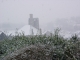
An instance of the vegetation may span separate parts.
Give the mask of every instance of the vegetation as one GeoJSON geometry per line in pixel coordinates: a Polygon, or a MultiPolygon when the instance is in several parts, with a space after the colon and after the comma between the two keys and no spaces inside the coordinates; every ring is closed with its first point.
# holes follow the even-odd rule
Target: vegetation
{"type": "Polygon", "coordinates": [[[2,40],[7,39],[7,38],[6,34],[2,32],[0,35],[0,40],[2,40]]]}
{"type": "Polygon", "coordinates": [[[37,36],[39,35],[33,36],[27,36],[23,35],[25,34],[19,35],[14,36],[10,41],[9,39],[7,40],[0,41],[0,57],[1,59],[10,54],[13,52],[14,52],[22,48],[23,47],[33,45],[42,45],[47,46],[47,50],[49,47],[49,51],[53,51],[51,52],[52,54],[51,55],[51,59],[54,60],[79,60],[80,58],[80,39],[76,34],[74,35],[69,39],[65,39],[60,35],[59,34],[59,30],[55,30],[55,32],[53,36],[51,33],[51,36],[41,35],[37,36]]]}

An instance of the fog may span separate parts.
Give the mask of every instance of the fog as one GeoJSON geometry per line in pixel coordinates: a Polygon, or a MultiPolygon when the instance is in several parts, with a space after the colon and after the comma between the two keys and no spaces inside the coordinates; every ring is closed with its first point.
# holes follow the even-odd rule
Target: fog
{"type": "Polygon", "coordinates": [[[80,30],[79,26],[80,28],[80,0],[0,0],[0,31],[4,31],[15,30],[13,29],[19,28],[27,24],[28,24],[28,22],[29,14],[33,14],[34,17],[38,17],[40,22],[39,21],[40,25],[40,29],[41,28],[44,30],[49,30],[53,31],[54,29],[58,27],[65,31],[74,32],[76,32],[80,30]]]}

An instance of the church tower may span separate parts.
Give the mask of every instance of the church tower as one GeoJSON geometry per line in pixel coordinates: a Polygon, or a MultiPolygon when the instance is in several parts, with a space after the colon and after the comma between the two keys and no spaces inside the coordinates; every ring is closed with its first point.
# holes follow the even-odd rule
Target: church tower
{"type": "Polygon", "coordinates": [[[37,29],[39,29],[39,19],[37,18],[33,18],[33,14],[30,14],[30,18],[29,19],[28,24],[36,28],[37,29]]]}

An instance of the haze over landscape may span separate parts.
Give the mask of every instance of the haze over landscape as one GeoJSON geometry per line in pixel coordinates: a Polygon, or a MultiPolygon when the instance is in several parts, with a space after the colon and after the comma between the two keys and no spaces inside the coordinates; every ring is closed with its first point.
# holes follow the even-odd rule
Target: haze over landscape
{"type": "Polygon", "coordinates": [[[79,29],[80,25],[80,0],[33,0],[35,1],[31,0],[0,0],[0,31],[6,31],[15,30],[16,28],[20,28],[25,25],[29,23],[28,22],[29,14],[33,14],[35,16],[33,17],[38,17],[39,19],[40,27],[44,30],[49,30],[53,31],[54,29],[58,27],[62,29],[61,30],[72,33],[80,31],[80,27],[79,29]]]}
{"type": "Polygon", "coordinates": [[[0,60],[80,60],[80,0],[0,0],[0,60]]]}

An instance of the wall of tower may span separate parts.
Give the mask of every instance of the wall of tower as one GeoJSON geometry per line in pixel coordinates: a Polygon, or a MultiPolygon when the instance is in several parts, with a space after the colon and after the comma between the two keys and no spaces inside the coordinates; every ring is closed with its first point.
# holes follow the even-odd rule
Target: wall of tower
{"type": "Polygon", "coordinates": [[[33,14],[30,14],[30,17],[28,21],[28,24],[32,26],[34,25],[34,21],[33,14]]]}
{"type": "Polygon", "coordinates": [[[37,18],[33,18],[33,14],[30,14],[30,18],[29,19],[28,24],[36,28],[37,29],[39,29],[39,19],[37,18]]]}
{"type": "Polygon", "coordinates": [[[34,27],[38,29],[39,29],[39,19],[38,18],[34,18],[34,27]]]}

